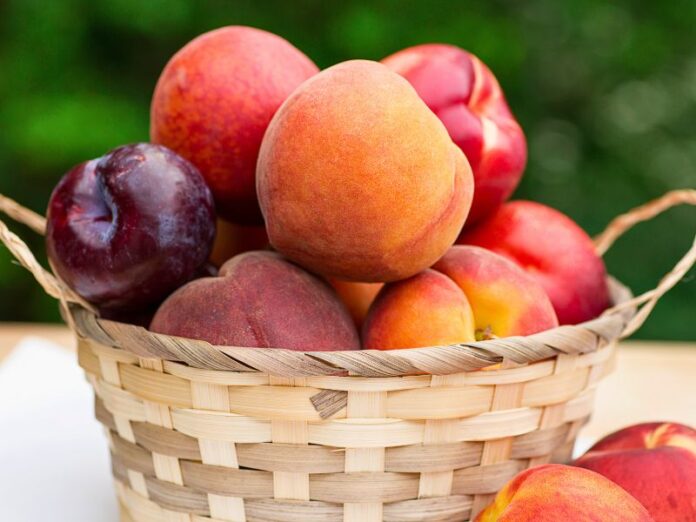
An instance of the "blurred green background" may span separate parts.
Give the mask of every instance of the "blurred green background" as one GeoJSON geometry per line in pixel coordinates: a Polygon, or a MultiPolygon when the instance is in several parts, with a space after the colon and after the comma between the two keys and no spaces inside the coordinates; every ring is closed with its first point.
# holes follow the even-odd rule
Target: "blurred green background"
{"type": "MultiPolygon", "coordinates": [[[[535,199],[556,207],[573,217],[591,234],[598,233],[613,216],[674,188],[696,187],[696,2],[667,2],[552,0],[526,1],[459,0],[419,2],[389,1],[269,1],[119,0],[96,2],[85,0],[7,0],[0,5],[0,191],[43,213],[53,185],[69,167],[125,142],[147,141],[149,100],[157,78],[168,58],[190,39],[207,30],[230,24],[247,24],[278,33],[303,50],[322,68],[355,57],[377,60],[401,48],[425,42],[448,42],[474,52],[494,70],[529,139],[529,165],[516,197],[535,199]]],[[[636,229],[618,243],[607,257],[608,270],[639,293],[652,287],[688,247],[696,231],[694,208],[680,208],[636,229]]],[[[7,250],[0,248],[0,320],[58,321],[57,307],[23,269],[12,263],[7,250]]],[[[662,339],[696,339],[696,280],[693,269],[685,281],[668,294],[636,337],[662,339]]],[[[44,261],[42,242],[23,227],[15,227],[44,261]]]]}

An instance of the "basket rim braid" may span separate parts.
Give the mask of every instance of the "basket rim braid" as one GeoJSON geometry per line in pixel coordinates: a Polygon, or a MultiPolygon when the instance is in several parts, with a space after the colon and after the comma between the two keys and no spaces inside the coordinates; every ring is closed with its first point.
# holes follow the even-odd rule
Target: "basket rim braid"
{"type": "MultiPolygon", "coordinates": [[[[610,292],[614,306],[595,319],[575,325],[564,325],[526,337],[518,336],[451,345],[386,351],[374,350],[334,351],[296,351],[279,348],[255,348],[212,345],[204,341],[153,333],[142,327],[99,318],[92,306],[74,293],[56,276],[42,267],[24,242],[0,220],[0,238],[21,264],[31,272],[47,293],[60,301],[64,319],[82,336],[91,338],[105,345],[128,350],[141,357],[159,358],[182,363],[199,369],[242,372],[259,372],[290,377],[339,374],[347,371],[351,376],[380,377],[419,374],[441,375],[479,369],[506,361],[513,365],[533,363],[561,354],[593,352],[610,341],[627,337],[641,326],[660,297],[681,280],[696,260],[696,236],[691,248],[670,272],[653,289],[634,298],[626,287],[609,276],[610,292]]],[[[602,256],[620,236],[639,222],[648,220],[676,205],[687,204],[696,205],[696,189],[674,190],[659,198],[615,218],[595,240],[596,251],[602,256]]],[[[0,194],[0,210],[42,235],[45,231],[45,218],[0,194]]]]}

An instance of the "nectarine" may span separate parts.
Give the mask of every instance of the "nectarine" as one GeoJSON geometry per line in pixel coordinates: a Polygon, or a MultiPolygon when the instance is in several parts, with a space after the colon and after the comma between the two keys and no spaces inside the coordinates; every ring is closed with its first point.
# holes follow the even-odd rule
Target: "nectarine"
{"type": "Polygon", "coordinates": [[[318,68],[303,53],[279,36],[251,27],[231,26],[217,29],[199,36],[187,44],[173,56],[164,69],[156,85],[151,108],[151,140],[169,147],[195,164],[204,176],[214,195],[218,214],[227,219],[244,225],[261,225],[262,221],[255,192],[255,170],[260,143],[273,114],[292,91],[306,79],[318,72],[318,68]]]}
{"type": "Polygon", "coordinates": [[[573,464],[601,474],[616,483],[631,494],[646,507],[656,522],[696,522],[696,430],[683,425],[672,423],[646,423],[625,428],[602,439],[573,464]]]}
{"type": "Polygon", "coordinates": [[[488,67],[474,55],[452,45],[436,44],[424,44],[404,49],[382,60],[385,65],[406,78],[414,87],[420,96],[445,125],[452,139],[466,155],[472,167],[475,183],[474,198],[467,226],[488,215],[509,198],[518,184],[526,164],[527,148],[524,133],[509,109],[500,85],[488,67]]]}
{"type": "Polygon", "coordinates": [[[557,210],[536,202],[518,200],[504,204],[493,215],[470,230],[465,230],[457,243],[476,245],[489,249],[515,261],[543,286],[551,301],[561,324],[575,324],[597,317],[610,303],[604,262],[596,253],[591,239],[572,219],[557,210]]]}
{"type": "Polygon", "coordinates": [[[428,269],[408,279],[388,284],[382,289],[371,306],[363,327],[363,348],[368,349],[379,349],[384,350],[454,344],[475,340],[475,325],[473,312],[465,294],[450,278],[434,270],[428,269]]]}

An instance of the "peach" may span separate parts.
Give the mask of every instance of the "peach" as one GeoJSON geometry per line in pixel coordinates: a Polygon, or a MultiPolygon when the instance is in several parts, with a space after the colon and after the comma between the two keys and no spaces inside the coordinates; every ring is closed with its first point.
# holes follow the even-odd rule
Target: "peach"
{"type": "Polygon", "coordinates": [[[265,131],[274,113],[291,92],[306,79],[319,72],[317,66],[300,51],[279,36],[252,27],[230,26],[205,33],[187,44],[173,56],[164,69],[156,85],[151,106],[151,141],[165,145],[192,162],[202,173],[213,193],[219,215],[229,220],[248,225],[260,225],[262,221],[255,190],[255,170],[259,148],[265,131]]]}
{"type": "Polygon", "coordinates": [[[558,323],[551,302],[541,286],[514,263],[494,253],[481,248],[469,246],[454,246],[432,268],[410,279],[385,285],[369,310],[363,329],[363,344],[365,348],[390,349],[462,343],[493,336],[500,337],[532,334],[555,327],[558,323]]]}
{"type": "Polygon", "coordinates": [[[370,283],[352,282],[335,279],[330,279],[329,282],[347,308],[352,318],[358,329],[362,326],[370,306],[383,285],[382,283],[370,283]]]}
{"type": "Polygon", "coordinates": [[[497,337],[526,336],[558,326],[558,321],[552,305],[542,286],[511,261],[486,249],[472,246],[454,246],[432,267],[451,278],[463,290],[472,306],[478,332],[487,332],[497,337]]]}
{"type": "Polygon", "coordinates": [[[348,312],[328,284],[282,258],[279,254],[267,251],[243,253],[231,259],[222,266],[218,276],[194,280],[177,290],[160,306],[149,328],[154,332],[207,341],[219,345],[276,348],[307,351],[318,350],[352,350],[360,348],[359,337],[348,312]]]}
{"type": "Polygon", "coordinates": [[[696,430],[683,425],[672,423],[645,423],[623,429],[602,439],[574,464],[601,474],[616,483],[635,497],[650,513],[656,522],[669,522],[673,521],[696,522],[696,430]]]}
{"type": "Polygon", "coordinates": [[[454,242],[466,218],[472,200],[473,178],[466,157],[451,141],[444,126],[420,99],[407,81],[377,62],[353,60],[330,67],[302,84],[279,109],[268,128],[261,147],[257,169],[258,196],[272,246],[292,260],[318,274],[352,281],[373,282],[393,281],[409,277],[432,265],[454,242]]]}
{"type": "Polygon", "coordinates": [[[575,324],[597,317],[609,304],[609,295],[606,277],[606,268],[601,258],[596,253],[591,239],[572,219],[557,210],[536,202],[518,200],[504,204],[493,215],[470,230],[465,230],[457,243],[475,245],[489,249],[516,262],[543,286],[551,301],[561,324],[575,324]]]}
{"type": "Polygon", "coordinates": [[[520,180],[526,164],[527,148],[524,133],[509,109],[500,85],[488,67],[474,55],[455,46],[440,44],[424,44],[404,49],[382,60],[384,64],[407,79],[432,111],[439,117],[446,127],[452,139],[466,155],[472,167],[475,183],[474,198],[467,226],[490,214],[510,197],[520,180]]]}
{"type": "Polygon", "coordinates": [[[494,501],[475,518],[475,522],[557,522],[561,521],[584,522],[649,522],[653,520],[650,515],[640,503],[624,490],[599,474],[579,468],[557,464],[548,464],[528,469],[520,473],[507,484],[497,495],[494,501]]]}
{"type": "Polygon", "coordinates": [[[215,239],[210,257],[210,261],[217,267],[221,266],[227,260],[241,253],[254,250],[264,250],[268,245],[268,238],[264,227],[260,226],[246,226],[234,224],[218,218],[217,222],[215,239]]]}
{"type": "Polygon", "coordinates": [[[363,348],[368,349],[379,349],[384,350],[453,344],[475,340],[475,329],[473,312],[465,294],[453,281],[444,275],[431,269],[427,269],[413,277],[385,285],[371,306],[363,328],[363,348]]]}

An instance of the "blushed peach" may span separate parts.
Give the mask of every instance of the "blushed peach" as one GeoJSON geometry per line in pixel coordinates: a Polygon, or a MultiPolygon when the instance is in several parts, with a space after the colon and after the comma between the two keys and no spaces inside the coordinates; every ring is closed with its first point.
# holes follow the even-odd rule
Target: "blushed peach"
{"type": "Polygon", "coordinates": [[[477,330],[479,336],[488,334],[498,337],[525,336],[559,326],[552,304],[542,286],[511,261],[486,249],[472,246],[453,246],[432,268],[450,277],[462,289],[472,306],[477,330]]]}
{"type": "Polygon", "coordinates": [[[379,349],[384,350],[453,344],[475,340],[474,317],[466,295],[453,281],[441,273],[428,269],[408,279],[388,284],[381,290],[371,307],[363,327],[363,348],[368,349],[379,349]]]}
{"type": "Polygon", "coordinates": [[[319,274],[353,281],[374,282],[399,280],[413,275],[433,264],[452,245],[466,218],[472,199],[473,181],[470,167],[464,155],[452,142],[444,126],[420,99],[408,82],[379,63],[356,59],[330,67],[304,83],[289,97],[274,116],[262,143],[257,170],[257,189],[271,244],[290,259],[319,274]]]}
{"type": "Polygon", "coordinates": [[[192,40],[174,55],[164,69],[156,85],[151,108],[151,141],[169,147],[196,165],[212,190],[218,214],[227,219],[244,225],[261,225],[262,221],[255,190],[255,169],[260,145],[265,131],[274,113],[293,90],[305,80],[318,72],[316,65],[300,51],[278,35],[250,27],[230,26],[210,31],[192,40]]]}
{"type": "Polygon", "coordinates": [[[158,309],[150,328],[154,332],[207,341],[219,345],[277,348],[307,351],[318,350],[351,350],[360,348],[359,338],[348,312],[328,284],[284,259],[277,252],[246,252],[229,260],[221,268],[218,276],[194,280],[173,293],[158,309]]]}
{"type": "Polygon", "coordinates": [[[475,522],[558,522],[562,521],[577,522],[653,522],[651,516],[641,504],[623,489],[599,474],[579,468],[556,464],[540,466],[523,471],[510,481],[497,495],[494,502],[475,517],[475,522]]]}
{"type": "Polygon", "coordinates": [[[554,310],[542,287],[514,263],[494,253],[481,248],[468,246],[453,246],[433,267],[407,280],[386,284],[370,308],[362,333],[364,348],[389,349],[462,343],[484,338],[534,334],[558,325],[554,310]]]}

